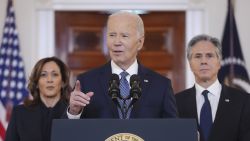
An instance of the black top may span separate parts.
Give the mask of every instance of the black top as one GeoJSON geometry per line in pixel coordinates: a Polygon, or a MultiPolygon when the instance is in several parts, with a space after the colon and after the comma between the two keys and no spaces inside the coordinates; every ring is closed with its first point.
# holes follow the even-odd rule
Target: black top
{"type": "Polygon", "coordinates": [[[61,117],[63,113],[66,108],[67,104],[65,101],[60,100],[54,107],[50,108],[46,107],[41,101],[39,104],[26,107],[23,105],[19,105],[13,108],[12,116],[7,129],[5,141],[50,141],[51,130],[52,120],[54,119],[61,118],[61,117]]]}

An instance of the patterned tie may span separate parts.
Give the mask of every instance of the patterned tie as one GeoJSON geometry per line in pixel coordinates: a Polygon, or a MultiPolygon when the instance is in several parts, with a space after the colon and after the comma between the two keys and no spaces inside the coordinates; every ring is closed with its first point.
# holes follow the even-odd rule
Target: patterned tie
{"type": "Polygon", "coordinates": [[[210,135],[210,130],[212,126],[213,121],[212,120],[212,116],[211,107],[210,103],[208,99],[208,95],[209,91],[208,90],[204,90],[202,93],[202,94],[204,97],[205,101],[201,109],[200,116],[200,124],[201,132],[203,133],[205,141],[208,141],[209,133],[210,135]]]}
{"type": "Polygon", "coordinates": [[[127,75],[130,75],[125,71],[124,71],[120,73],[121,77],[120,82],[120,87],[119,85],[121,97],[124,99],[119,99],[119,104],[120,104],[122,109],[117,111],[119,111],[119,117],[122,119],[128,119],[131,111],[131,108],[127,110],[126,110],[128,106],[131,101],[132,100],[124,100],[129,97],[130,93],[130,87],[128,82],[126,78],[127,75]],[[122,114],[124,113],[125,115],[122,114]],[[121,111],[122,110],[124,111],[121,111]]]}

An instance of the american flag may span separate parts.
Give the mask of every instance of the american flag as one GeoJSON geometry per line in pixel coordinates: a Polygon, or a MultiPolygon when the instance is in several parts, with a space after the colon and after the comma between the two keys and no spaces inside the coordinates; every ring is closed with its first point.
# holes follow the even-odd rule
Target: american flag
{"type": "Polygon", "coordinates": [[[221,68],[218,76],[220,81],[225,83],[227,85],[241,89],[250,93],[250,83],[247,69],[246,68],[246,63],[245,63],[243,54],[241,49],[240,40],[238,33],[236,21],[234,15],[234,11],[233,6],[231,0],[228,0],[228,9],[225,27],[222,42],[222,56],[223,54],[222,66],[221,68]]]}
{"type": "Polygon", "coordinates": [[[24,69],[24,65],[19,53],[20,52],[19,47],[18,33],[16,28],[15,21],[15,17],[13,5],[12,0],[8,0],[8,2],[5,22],[4,26],[3,31],[2,41],[0,49],[0,141],[4,140],[6,130],[10,116],[11,111],[13,106],[18,104],[22,102],[24,98],[28,96],[28,92],[26,88],[26,81],[24,69]]]}

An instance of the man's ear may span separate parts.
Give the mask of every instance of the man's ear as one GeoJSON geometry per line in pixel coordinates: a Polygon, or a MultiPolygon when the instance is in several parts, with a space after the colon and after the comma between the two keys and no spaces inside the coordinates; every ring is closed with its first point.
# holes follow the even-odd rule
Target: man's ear
{"type": "Polygon", "coordinates": [[[142,49],[144,42],[144,36],[143,36],[141,37],[140,37],[138,41],[139,47],[137,49],[138,51],[142,49]]]}

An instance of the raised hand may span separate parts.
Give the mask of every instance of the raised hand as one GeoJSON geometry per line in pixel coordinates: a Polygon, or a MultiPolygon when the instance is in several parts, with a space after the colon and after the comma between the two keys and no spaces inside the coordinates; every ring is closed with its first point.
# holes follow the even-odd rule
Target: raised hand
{"type": "Polygon", "coordinates": [[[74,91],[71,92],[70,101],[69,109],[69,113],[75,115],[79,114],[84,108],[84,107],[90,103],[90,101],[91,97],[95,94],[93,92],[89,92],[85,94],[86,93],[81,92],[81,85],[79,80],[77,80],[76,83],[74,91]]]}

